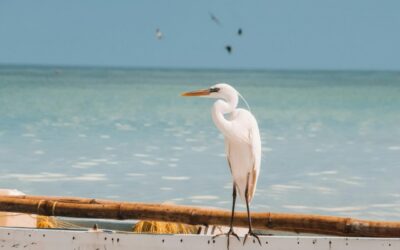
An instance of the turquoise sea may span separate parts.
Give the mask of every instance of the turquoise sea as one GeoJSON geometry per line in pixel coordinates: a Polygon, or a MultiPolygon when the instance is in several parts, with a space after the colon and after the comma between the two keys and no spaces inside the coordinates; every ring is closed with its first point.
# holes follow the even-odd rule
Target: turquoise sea
{"type": "MultiPolygon", "coordinates": [[[[29,194],[46,195],[67,195],[147,202],[169,202],[180,204],[220,207],[229,209],[231,205],[231,179],[224,154],[223,139],[211,120],[210,111],[213,100],[180,97],[181,92],[207,87],[219,82],[231,83],[246,98],[259,123],[263,146],[263,157],[257,191],[251,207],[256,211],[293,212],[327,214],[371,219],[400,220],[400,72],[336,71],[251,71],[90,68],[0,66],[0,188],[15,188],[29,194]]],[[[245,209],[241,201],[238,209],[245,209]]]]}

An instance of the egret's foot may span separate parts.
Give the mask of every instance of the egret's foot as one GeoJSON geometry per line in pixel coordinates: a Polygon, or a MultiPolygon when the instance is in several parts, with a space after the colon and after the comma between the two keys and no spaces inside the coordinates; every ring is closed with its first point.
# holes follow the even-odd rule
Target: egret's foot
{"type": "Polygon", "coordinates": [[[250,231],[245,235],[244,239],[243,244],[244,245],[247,239],[247,238],[249,235],[257,239],[261,247],[261,242],[258,236],[259,235],[256,235],[252,230],[248,230],[250,231]]]}
{"type": "Polygon", "coordinates": [[[240,239],[238,235],[234,232],[232,228],[230,228],[230,230],[226,233],[224,233],[218,234],[212,237],[212,239],[214,239],[220,236],[225,235],[227,236],[227,249],[229,250],[229,243],[231,234],[233,236],[240,242],[240,239]]]}

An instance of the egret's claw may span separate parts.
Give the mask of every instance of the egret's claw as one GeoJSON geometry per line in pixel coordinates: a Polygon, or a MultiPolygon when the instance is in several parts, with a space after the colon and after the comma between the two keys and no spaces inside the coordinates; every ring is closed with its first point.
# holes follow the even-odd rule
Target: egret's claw
{"type": "Polygon", "coordinates": [[[247,238],[249,235],[252,236],[257,239],[261,247],[261,242],[258,236],[259,235],[256,235],[252,230],[248,230],[250,231],[245,235],[244,239],[243,244],[244,245],[247,239],[247,238]]]}
{"type": "Polygon", "coordinates": [[[231,234],[233,236],[240,242],[240,239],[238,235],[234,232],[232,228],[230,228],[230,230],[226,233],[224,233],[218,234],[212,237],[212,239],[214,239],[220,236],[225,235],[227,236],[227,249],[229,250],[229,242],[231,234]]]}
{"type": "Polygon", "coordinates": [[[214,239],[220,236],[225,235],[229,238],[230,235],[233,235],[240,243],[240,239],[238,235],[231,229],[226,233],[224,233],[218,234],[212,237],[212,239],[214,239]]]}

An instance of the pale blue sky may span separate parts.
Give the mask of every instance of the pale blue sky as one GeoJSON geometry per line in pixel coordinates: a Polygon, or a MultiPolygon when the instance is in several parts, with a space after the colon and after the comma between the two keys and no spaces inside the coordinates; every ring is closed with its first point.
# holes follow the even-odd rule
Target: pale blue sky
{"type": "Polygon", "coordinates": [[[10,0],[0,0],[0,64],[88,65],[141,67],[234,68],[297,69],[349,69],[400,70],[400,0],[394,0],[253,0],[203,0],[199,1],[179,0],[142,1],[125,0],[114,1],[104,0],[38,0],[34,1],[10,0]],[[223,22],[221,27],[210,21],[209,12],[214,13],[223,22]],[[157,41],[154,34],[157,26],[165,33],[165,39],[157,41]],[[227,43],[231,44],[234,50],[232,55],[227,54],[223,47],[227,43]],[[236,32],[239,27],[243,28],[245,34],[241,37],[236,36],[236,32]]]}

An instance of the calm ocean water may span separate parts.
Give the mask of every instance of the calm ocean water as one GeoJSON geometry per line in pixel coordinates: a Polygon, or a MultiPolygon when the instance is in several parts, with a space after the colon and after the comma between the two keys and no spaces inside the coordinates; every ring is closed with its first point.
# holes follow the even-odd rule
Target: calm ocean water
{"type": "MultiPolygon", "coordinates": [[[[388,220],[400,220],[400,72],[241,71],[100,69],[78,68],[14,67],[0,66],[0,188],[15,188],[30,194],[53,195],[68,195],[150,202],[169,202],[231,208],[231,179],[224,154],[223,139],[213,124],[210,114],[212,100],[179,97],[181,92],[209,86],[217,82],[228,82],[237,88],[247,100],[259,122],[263,143],[263,157],[257,192],[252,207],[256,211],[303,212],[388,220]]],[[[245,209],[241,201],[238,209],[245,209]]]]}

